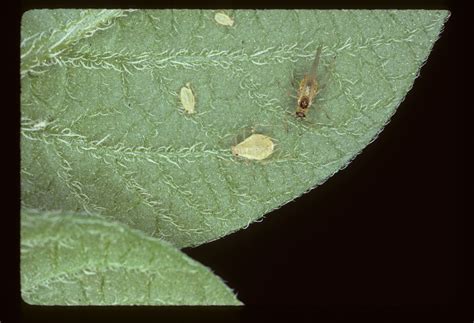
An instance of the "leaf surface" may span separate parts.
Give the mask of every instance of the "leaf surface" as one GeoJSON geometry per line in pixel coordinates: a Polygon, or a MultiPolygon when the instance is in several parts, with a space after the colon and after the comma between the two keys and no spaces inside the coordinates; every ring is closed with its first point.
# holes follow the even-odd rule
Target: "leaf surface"
{"type": "Polygon", "coordinates": [[[21,289],[23,299],[30,304],[53,305],[235,305],[243,305],[225,284],[207,268],[191,259],[168,243],[148,236],[138,230],[131,230],[122,224],[109,222],[98,217],[74,213],[40,212],[25,209],[22,213],[21,240],[21,289]]]}
{"type": "Polygon", "coordinates": [[[97,214],[106,219],[121,222],[180,247],[202,244],[240,229],[318,185],[350,162],[381,131],[411,87],[440,32],[450,12],[416,10],[398,11],[238,10],[225,12],[234,23],[230,26],[216,23],[214,11],[192,10],[32,10],[23,15],[21,41],[22,109],[21,147],[22,161],[22,202],[24,207],[46,210],[83,211],[97,214]],[[297,120],[294,115],[296,102],[294,95],[300,80],[310,67],[318,45],[323,45],[317,80],[322,86],[305,121],[297,120]],[[271,157],[263,161],[250,162],[232,156],[231,147],[250,135],[252,131],[274,138],[277,147],[271,157]],[[179,92],[188,82],[195,99],[195,114],[184,114],[179,92]]]}

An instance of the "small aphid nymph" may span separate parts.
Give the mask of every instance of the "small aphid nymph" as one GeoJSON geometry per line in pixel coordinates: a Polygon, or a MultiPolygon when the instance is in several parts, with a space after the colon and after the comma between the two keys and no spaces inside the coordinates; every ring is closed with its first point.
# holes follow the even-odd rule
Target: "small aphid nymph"
{"type": "Polygon", "coordinates": [[[195,113],[195,98],[193,92],[190,87],[190,83],[187,83],[186,86],[181,88],[180,93],[180,100],[184,109],[186,113],[191,114],[195,113]]]}
{"type": "Polygon", "coordinates": [[[306,74],[300,84],[297,95],[297,99],[296,116],[301,118],[305,117],[314,99],[318,92],[318,83],[316,77],[317,68],[319,64],[319,62],[322,46],[319,46],[316,53],[314,61],[308,74],[306,74]]]}
{"type": "Polygon", "coordinates": [[[273,152],[274,148],[274,144],[270,137],[260,134],[253,134],[235,146],[232,146],[232,154],[235,156],[241,157],[252,160],[261,160],[265,159],[270,156],[273,152]]]}
{"type": "Polygon", "coordinates": [[[214,17],[215,21],[220,25],[232,27],[234,23],[234,20],[226,14],[221,12],[217,12],[214,17]]]}

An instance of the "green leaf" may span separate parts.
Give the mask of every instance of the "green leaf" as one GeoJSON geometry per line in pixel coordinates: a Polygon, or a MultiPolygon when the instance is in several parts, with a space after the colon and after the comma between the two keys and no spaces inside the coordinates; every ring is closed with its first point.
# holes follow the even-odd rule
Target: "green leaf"
{"type": "Polygon", "coordinates": [[[368,144],[375,139],[411,87],[440,32],[450,12],[416,10],[396,11],[240,10],[224,12],[230,17],[229,26],[215,22],[215,11],[195,10],[147,10],[133,11],[111,10],[33,10],[23,16],[21,41],[22,109],[21,147],[22,159],[22,202],[24,207],[41,209],[91,212],[109,220],[121,222],[181,247],[199,244],[216,239],[244,227],[323,182],[350,162],[368,144]],[[297,120],[294,115],[296,100],[287,94],[295,94],[298,83],[309,68],[318,45],[323,45],[317,80],[325,87],[318,94],[305,121],[297,120]],[[274,153],[263,161],[248,161],[232,156],[231,147],[249,135],[252,129],[274,139],[276,144],[274,153]],[[195,114],[184,114],[179,95],[188,82],[195,100],[195,114]]]}
{"type": "Polygon", "coordinates": [[[108,222],[97,217],[84,214],[70,214],[24,210],[22,214],[21,237],[21,290],[24,301],[30,304],[53,305],[112,305],[116,304],[125,305],[242,305],[227,286],[207,268],[189,258],[166,242],[146,236],[142,231],[131,230],[122,224],[108,222]]]}

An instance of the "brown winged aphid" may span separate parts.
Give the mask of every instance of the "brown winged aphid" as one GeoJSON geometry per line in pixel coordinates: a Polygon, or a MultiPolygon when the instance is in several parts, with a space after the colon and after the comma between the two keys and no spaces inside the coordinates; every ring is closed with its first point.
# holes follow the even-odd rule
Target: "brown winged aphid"
{"type": "Polygon", "coordinates": [[[322,46],[319,46],[316,53],[315,58],[313,62],[310,70],[308,74],[306,74],[300,84],[297,95],[297,99],[296,116],[301,118],[305,117],[308,110],[311,105],[314,98],[318,92],[318,83],[316,78],[316,74],[319,63],[322,46]]]}

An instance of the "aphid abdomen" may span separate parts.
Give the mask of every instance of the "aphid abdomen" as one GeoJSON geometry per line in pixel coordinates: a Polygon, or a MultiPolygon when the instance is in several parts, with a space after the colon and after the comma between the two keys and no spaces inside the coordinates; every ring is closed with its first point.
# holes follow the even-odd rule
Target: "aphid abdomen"
{"type": "Polygon", "coordinates": [[[242,147],[240,150],[239,155],[244,156],[259,156],[261,152],[262,148],[261,150],[259,147],[253,146],[255,147],[242,147]]]}
{"type": "Polygon", "coordinates": [[[180,100],[184,109],[185,113],[191,114],[195,113],[195,99],[192,89],[191,91],[190,83],[187,83],[186,86],[181,88],[180,93],[180,100]]]}
{"type": "Polygon", "coordinates": [[[300,83],[298,91],[298,100],[296,110],[296,117],[305,117],[307,112],[313,101],[313,100],[317,93],[318,87],[318,83],[316,79],[316,73],[319,62],[322,46],[319,46],[316,53],[315,58],[311,67],[309,74],[305,75],[303,79],[300,83]]]}
{"type": "Polygon", "coordinates": [[[264,135],[258,134],[253,134],[237,145],[232,147],[232,155],[254,160],[262,160],[268,157],[272,154],[274,149],[274,145],[270,137],[264,135]]]}
{"type": "Polygon", "coordinates": [[[214,18],[217,23],[221,25],[226,26],[232,27],[234,25],[234,21],[233,18],[232,18],[226,14],[221,12],[219,12],[215,14],[214,18]]]}

